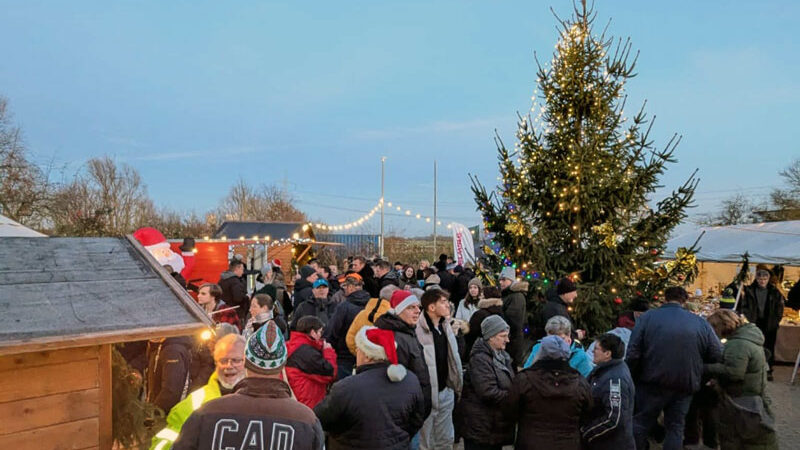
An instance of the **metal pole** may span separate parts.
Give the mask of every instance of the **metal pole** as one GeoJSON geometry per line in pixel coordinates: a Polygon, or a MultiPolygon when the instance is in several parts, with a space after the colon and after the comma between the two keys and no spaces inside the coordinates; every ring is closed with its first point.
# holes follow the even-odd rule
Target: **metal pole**
{"type": "Polygon", "coordinates": [[[384,199],[385,171],[385,162],[386,158],[384,155],[381,159],[381,186],[380,209],[381,213],[380,230],[380,245],[379,252],[382,259],[384,256],[384,199]]]}
{"type": "Polygon", "coordinates": [[[433,209],[433,261],[435,261],[437,257],[436,255],[437,239],[437,175],[437,164],[435,159],[434,162],[434,172],[433,195],[434,202],[433,209]]]}

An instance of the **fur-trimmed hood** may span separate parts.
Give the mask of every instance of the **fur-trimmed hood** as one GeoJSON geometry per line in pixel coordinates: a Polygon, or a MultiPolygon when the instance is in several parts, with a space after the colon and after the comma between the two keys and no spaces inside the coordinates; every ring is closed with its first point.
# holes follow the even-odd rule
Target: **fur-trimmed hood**
{"type": "Polygon", "coordinates": [[[498,306],[502,307],[503,303],[502,298],[484,298],[479,300],[478,304],[478,308],[485,309],[494,306],[498,306]]]}
{"type": "Polygon", "coordinates": [[[510,291],[515,292],[520,292],[527,293],[527,292],[529,288],[529,282],[527,281],[515,281],[509,288],[510,291]]]}

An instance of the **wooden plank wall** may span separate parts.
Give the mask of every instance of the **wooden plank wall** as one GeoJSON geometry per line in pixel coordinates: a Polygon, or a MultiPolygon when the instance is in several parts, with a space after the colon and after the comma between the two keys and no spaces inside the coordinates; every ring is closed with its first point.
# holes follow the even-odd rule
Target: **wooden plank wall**
{"type": "Polygon", "coordinates": [[[87,449],[111,447],[111,400],[110,345],[103,345],[70,349],[0,356],[0,448],[27,449],[87,449]]]}

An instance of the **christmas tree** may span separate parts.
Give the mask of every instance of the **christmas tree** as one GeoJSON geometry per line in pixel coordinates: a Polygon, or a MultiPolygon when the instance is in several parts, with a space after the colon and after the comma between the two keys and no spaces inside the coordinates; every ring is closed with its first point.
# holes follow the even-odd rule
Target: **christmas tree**
{"type": "MultiPolygon", "coordinates": [[[[657,148],[649,136],[653,123],[644,112],[644,104],[632,118],[625,118],[625,82],[635,76],[634,69],[638,54],[631,57],[631,40],[616,40],[593,32],[594,13],[586,8],[585,0],[568,20],[560,20],[559,39],[551,63],[543,65],[538,61],[538,84],[531,113],[519,116],[516,145],[510,151],[497,136],[501,185],[491,194],[474,176],[472,189],[487,232],[492,238],[488,254],[498,264],[515,267],[519,277],[530,282],[532,299],[552,288],[559,278],[568,276],[579,284],[579,297],[572,312],[578,326],[595,333],[609,329],[624,303],[637,294],[655,298],[675,273],[671,269],[668,277],[653,277],[660,272],[657,263],[672,229],[685,217],[685,209],[690,206],[697,182],[693,173],[681,187],[652,206],[651,202],[667,163],[674,163],[673,153],[681,138],[675,134],[663,147],[657,148]]],[[[537,302],[533,299],[527,308],[535,314],[537,302]]]]}

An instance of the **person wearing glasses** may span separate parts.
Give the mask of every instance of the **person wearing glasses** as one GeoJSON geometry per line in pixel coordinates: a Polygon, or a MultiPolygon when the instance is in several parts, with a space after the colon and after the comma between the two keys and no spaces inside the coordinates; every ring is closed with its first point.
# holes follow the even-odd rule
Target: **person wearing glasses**
{"type": "Polygon", "coordinates": [[[214,350],[215,369],[205,386],[194,391],[170,410],[166,420],[167,424],[164,429],[160,430],[152,439],[151,450],[166,450],[172,448],[172,443],[176,440],[183,425],[192,413],[208,401],[232,393],[235,385],[245,376],[244,363],[245,339],[239,334],[227,334],[216,342],[214,350]]]}

